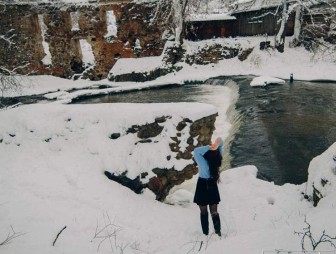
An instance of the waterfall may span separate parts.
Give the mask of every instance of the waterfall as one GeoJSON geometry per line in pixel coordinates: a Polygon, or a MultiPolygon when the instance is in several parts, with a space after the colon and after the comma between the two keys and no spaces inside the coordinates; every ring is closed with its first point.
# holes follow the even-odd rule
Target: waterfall
{"type": "Polygon", "coordinates": [[[234,138],[235,133],[236,133],[240,126],[241,120],[241,116],[236,109],[236,103],[239,97],[239,88],[238,84],[234,81],[230,79],[225,80],[221,79],[209,79],[206,83],[213,86],[217,86],[226,87],[230,89],[230,100],[228,105],[222,112],[220,106],[218,109],[219,115],[216,121],[216,131],[214,132],[214,136],[221,136],[224,138],[223,157],[221,171],[231,168],[231,162],[230,147],[234,138]],[[223,131],[222,129],[226,129],[223,131]]]}
{"type": "Polygon", "coordinates": [[[235,133],[239,130],[241,123],[241,116],[237,110],[236,109],[236,102],[238,101],[239,95],[239,89],[238,85],[235,81],[231,80],[226,80],[224,85],[230,88],[232,92],[231,94],[232,98],[232,102],[227,110],[226,114],[227,116],[227,120],[231,125],[231,129],[230,127],[228,135],[225,139],[224,145],[224,149],[222,165],[222,170],[225,170],[231,168],[231,162],[230,147],[234,138],[235,133]]]}

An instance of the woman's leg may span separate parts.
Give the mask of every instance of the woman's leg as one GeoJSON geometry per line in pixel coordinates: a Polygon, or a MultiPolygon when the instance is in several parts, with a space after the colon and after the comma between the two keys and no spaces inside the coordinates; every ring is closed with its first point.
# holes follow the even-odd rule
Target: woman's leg
{"type": "Polygon", "coordinates": [[[200,215],[202,230],[205,235],[208,235],[209,231],[208,213],[208,211],[207,206],[203,206],[199,205],[200,209],[200,215]]]}
{"type": "Polygon", "coordinates": [[[199,205],[201,214],[208,214],[208,212],[207,205],[203,206],[199,205]]]}
{"type": "Polygon", "coordinates": [[[217,204],[213,204],[215,205],[210,205],[210,212],[212,217],[213,225],[214,225],[215,233],[219,235],[220,237],[221,235],[221,224],[219,215],[217,211],[217,204]]]}
{"type": "Polygon", "coordinates": [[[210,205],[210,211],[211,215],[213,215],[218,214],[217,210],[217,206],[219,205],[216,204],[212,204],[214,205],[210,205]]]}

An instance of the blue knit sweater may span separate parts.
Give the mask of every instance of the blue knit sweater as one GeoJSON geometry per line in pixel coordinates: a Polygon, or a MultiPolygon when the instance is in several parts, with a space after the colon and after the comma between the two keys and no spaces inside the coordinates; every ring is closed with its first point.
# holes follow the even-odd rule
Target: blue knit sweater
{"type": "MultiPolygon", "coordinates": [[[[210,146],[208,144],[207,146],[203,146],[195,148],[194,151],[194,158],[197,164],[199,172],[199,177],[202,178],[208,179],[211,177],[208,163],[204,157],[203,156],[206,152],[210,150],[210,146]]],[[[223,156],[223,147],[224,143],[222,140],[218,148],[222,156],[223,156]]]]}

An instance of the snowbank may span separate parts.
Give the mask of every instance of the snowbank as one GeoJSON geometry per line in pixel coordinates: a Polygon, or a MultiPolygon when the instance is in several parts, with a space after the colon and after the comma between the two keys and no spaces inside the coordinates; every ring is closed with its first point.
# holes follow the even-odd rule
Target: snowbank
{"type": "MultiPolygon", "coordinates": [[[[308,179],[306,189],[306,194],[313,197],[315,191],[318,199],[326,197],[330,195],[335,195],[336,183],[336,143],[334,143],[328,150],[313,159],[310,163],[308,171],[308,179]]],[[[331,205],[336,204],[333,202],[328,204],[331,205]]]]}
{"type": "MultiPolygon", "coordinates": [[[[4,151],[0,154],[7,154],[7,158],[12,158],[17,153],[8,148],[19,146],[19,150],[29,153],[29,146],[36,142],[40,148],[44,147],[64,158],[62,163],[66,163],[74,157],[69,152],[70,146],[78,156],[94,161],[99,154],[100,160],[94,168],[119,173],[127,172],[128,177],[132,179],[153,168],[174,168],[181,171],[187,164],[192,164],[192,160],[177,160],[175,154],[169,150],[170,137],[176,136],[176,125],[186,117],[193,121],[217,113],[215,106],[198,103],[177,103],[175,104],[127,104],[117,104],[71,105],[67,106],[54,104],[48,104],[20,107],[20,109],[14,109],[1,112],[0,137],[4,151]],[[141,140],[134,134],[126,132],[134,125],[142,125],[155,122],[155,117],[170,116],[168,120],[160,125],[164,128],[160,135],[152,139],[152,143],[137,143],[141,140]],[[118,133],[122,136],[114,141],[109,138],[114,133],[118,133]],[[171,160],[167,161],[167,156],[171,156],[171,160]]],[[[187,135],[184,141],[179,144],[181,148],[189,136],[189,128],[185,128],[181,134],[182,138],[187,135]]],[[[151,170],[146,178],[147,180],[154,175],[151,170]]]]}
{"type": "Polygon", "coordinates": [[[117,250],[122,247],[126,248],[128,253],[136,253],[144,251],[161,252],[165,250],[164,238],[176,236],[175,225],[180,225],[181,230],[184,219],[180,216],[181,210],[155,202],[152,193],[139,196],[118,184],[110,181],[104,176],[103,171],[109,169],[116,172],[128,170],[130,176],[139,174],[143,167],[169,167],[173,165],[177,168],[184,163],[176,160],[173,155],[169,161],[165,158],[173,153],[169,150],[170,135],[176,132],[176,123],[185,117],[195,120],[216,112],[216,108],[210,105],[197,103],[179,103],[175,104],[120,104],[74,105],[40,104],[24,106],[0,112],[0,150],[1,158],[0,187],[0,217],[0,241],[6,238],[7,232],[11,233],[11,225],[16,232],[26,233],[11,244],[0,247],[6,253],[18,253],[25,249],[25,253],[57,253],[61,252],[82,253],[106,252],[113,248],[117,250]],[[148,122],[153,122],[157,116],[171,116],[163,125],[162,135],[156,138],[153,143],[134,145],[138,140],[134,135],[126,133],[127,128],[148,122]],[[105,231],[116,232],[114,246],[101,244],[101,237],[109,233],[105,231]],[[65,226],[67,226],[54,248],[52,244],[57,234],[65,226]],[[123,135],[114,141],[108,137],[117,131],[123,135]],[[154,231],[149,225],[153,222],[158,224],[154,231]],[[158,227],[162,223],[162,228],[158,227]]]}
{"type": "Polygon", "coordinates": [[[130,73],[134,72],[137,73],[142,73],[149,72],[163,66],[162,57],[163,56],[152,56],[154,57],[136,58],[122,58],[118,60],[111,70],[109,74],[110,75],[118,75],[130,73]]]}

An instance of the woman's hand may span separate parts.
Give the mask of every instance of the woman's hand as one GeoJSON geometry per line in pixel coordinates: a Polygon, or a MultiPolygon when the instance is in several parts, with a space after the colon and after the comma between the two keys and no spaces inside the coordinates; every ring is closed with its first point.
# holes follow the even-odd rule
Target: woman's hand
{"type": "Polygon", "coordinates": [[[217,150],[222,141],[223,140],[219,137],[217,138],[216,138],[215,142],[211,144],[210,145],[210,150],[217,150]]]}

